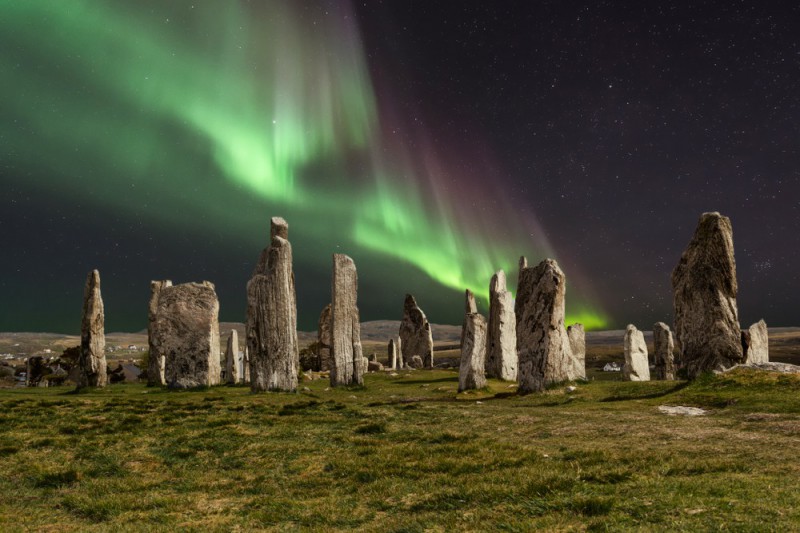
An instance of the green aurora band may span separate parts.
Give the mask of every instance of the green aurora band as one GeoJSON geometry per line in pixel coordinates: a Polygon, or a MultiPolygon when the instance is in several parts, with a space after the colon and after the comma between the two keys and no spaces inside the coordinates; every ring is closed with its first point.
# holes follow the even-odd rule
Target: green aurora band
{"type": "MultiPolygon", "coordinates": [[[[267,2],[253,6],[237,2],[90,1],[0,0],[0,46],[11,53],[0,54],[0,92],[4,100],[0,134],[15,165],[37,168],[47,183],[20,182],[140,217],[154,196],[167,199],[174,209],[149,209],[146,216],[193,232],[224,226],[233,238],[262,223],[272,213],[285,215],[293,227],[293,243],[305,238],[317,248],[330,249],[335,241],[346,254],[356,250],[411,264],[441,284],[459,292],[468,287],[487,301],[490,275],[502,267],[514,281],[518,255],[525,252],[534,263],[545,256],[558,257],[533,220],[520,221],[512,202],[484,184],[461,182],[423,133],[416,136],[418,151],[389,138],[369,76],[353,11],[345,6],[330,14],[322,7],[290,2],[267,2]],[[230,193],[257,199],[259,210],[253,214],[230,208],[230,193]],[[481,203],[492,206],[491,210],[462,207],[481,203]]],[[[576,273],[570,271],[569,323],[583,322],[589,330],[603,327],[609,322],[576,273]]],[[[310,254],[296,244],[296,261],[320,261],[310,254]]]]}

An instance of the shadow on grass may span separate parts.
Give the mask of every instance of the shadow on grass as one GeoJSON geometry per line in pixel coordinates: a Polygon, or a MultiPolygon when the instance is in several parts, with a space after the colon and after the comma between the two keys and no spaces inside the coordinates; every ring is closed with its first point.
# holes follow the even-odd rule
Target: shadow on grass
{"type": "Polygon", "coordinates": [[[626,393],[618,393],[608,397],[600,399],[599,402],[612,402],[632,400],[643,399],[651,399],[660,398],[679,391],[687,387],[692,382],[687,381],[681,382],[666,390],[662,390],[643,394],[641,391],[632,390],[626,393]]]}
{"type": "Polygon", "coordinates": [[[406,380],[393,382],[393,384],[402,385],[418,385],[423,384],[446,383],[458,383],[458,375],[455,376],[428,380],[422,379],[406,380]]]}

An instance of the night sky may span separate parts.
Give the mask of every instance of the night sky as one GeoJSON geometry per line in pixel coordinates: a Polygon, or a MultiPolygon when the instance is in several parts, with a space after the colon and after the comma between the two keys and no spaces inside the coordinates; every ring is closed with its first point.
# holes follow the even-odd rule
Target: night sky
{"type": "Polygon", "coordinates": [[[800,8],[796,2],[619,2],[239,1],[0,1],[0,331],[78,332],[85,274],[95,267],[101,272],[107,331],[131,331],[145,328],[150,279],[215,282],[223,321],[244,321],[245,286],[268,235],[271,215],[288,219],[294,254],[300,330],[315,330],[320,310],[330,299],[331,253],[348,253],[359,268],[361,320],[401,319],[404,293],[412,292],[433,323],[461,323],[464,288],[471,288],[485,304],[491,273],[504,268],[514,289],[518,256],[527,255],[530,264],[554,256],[567,275],[567,318],[598,329],[672,321],[670,274],[703,211],[719,211],[732,219],[738,272],[740,321],[745,326],[763,317],[771,326],[800,326],[800,8]]]}

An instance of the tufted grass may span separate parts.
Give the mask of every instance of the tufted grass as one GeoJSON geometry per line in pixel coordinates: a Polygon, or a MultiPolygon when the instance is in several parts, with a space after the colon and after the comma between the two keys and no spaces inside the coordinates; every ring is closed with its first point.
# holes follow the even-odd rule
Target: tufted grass
{"type": "Polygon", "coordinates": [[[0,390],[0,530],[74,531],[229,530],[498,531],[563,530],[607,531],[632,530],[795,530],[800,528],[800,464],[796,460],[800,431],[800,377],[743,370],[694,382],[629,383],[606,381],[579,383],[572,394],[559,386],[539,395],[517,396],[508,383],[492,381],[486,390],[458,395],[455,371],[418,371],[366,376],[365,388],[330,390],[326,381],[302,382],[310,390],[294,394],[252,394],[244,387],[222,387],[190,392],[173,392],[136,385],[119,385],[75,395],[66,388],[0,390]],[[692,418],[661,415],[657,405],[699,406],[711,410],[706,417],[692,418]]]}

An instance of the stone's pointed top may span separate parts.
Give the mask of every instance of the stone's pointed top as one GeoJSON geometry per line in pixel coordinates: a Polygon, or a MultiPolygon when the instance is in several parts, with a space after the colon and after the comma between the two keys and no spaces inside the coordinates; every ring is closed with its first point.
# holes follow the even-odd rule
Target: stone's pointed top
{"type": "Polygon", "coordinates": [[[351,265],[355,266],[353,259],[346,255],[342,254],[335,253],[333,256],[333,263],[340,266],[351,265]]]}
{"type": "Polygon", "coordinates": [[[526,257],[524,256],[520,256],[519,263],[519,269],[521,270],[525,268],[528,268],[528,262],[526,257]]]}
{"type": "Polygon", "coordinates": [[[200,285],[210,288],[211,290],[215,290],[215,286],[214,283],[211,282],[206,280],[203,280],[200,285]]]}
{"type": "Polygon", "coordinates": [[[668,331],[670,330],[670,326],[665,323],[660,321],[654,324],[653,328],[654,330],[661,329],[668,331]]]}
{"type": "Polygon", "coordinates": [[[418,307],[417,303],[413,295],[409,294],[406,294],[404,302],[404,307],[409,308],[418,307]]]}
{"type": "Polygon", "coordinates": [[[468,314],[477,312],[477,306],[475,298],[473,292],[468,289],[465,292],[465,313],[468,314]]]}
{"type": "Polygon", "coordinates": [[[271,239],[277,236],[284,239],[288,239],[288,224],[284,218],[280,217],[271,217],[270,231],[271,239]]]}
{"type": "Polygon", "coordinates": [[[701,220],[703,220],[709,218],[727,218],[722,215],[718,212],[706,212],[701,215],[701,220]]]}
{"type": "Polygon", "coordinates": [[[506,278],[505,274],[503,270],[498,270],[491,279],[490,286],[490,293],[498,293],[506,290],[506,278]]]}
{"type": "Polygon", "coordinates": [[[567,331],[569,332],[574,330],[577,331],[584,331],[584,325],[581,323],[576,323],[567,327],[567,331]]]}
{"type": "Polygon", "coordinates": [[[631,324],[628,324],[626,328],[626,332],[629,331],[638,331],[635,325],[631,324]]]}
{"type": "Polygon", "coordinates": [[[98,269],[93,269],[87,276],[87,285],[94,286],[100,286],[100,274],[98,269]]]}

